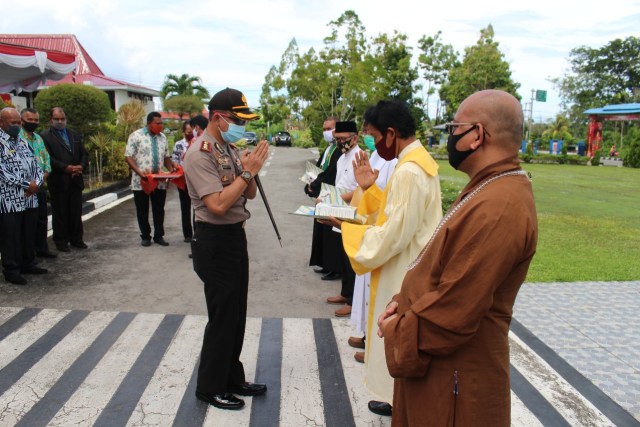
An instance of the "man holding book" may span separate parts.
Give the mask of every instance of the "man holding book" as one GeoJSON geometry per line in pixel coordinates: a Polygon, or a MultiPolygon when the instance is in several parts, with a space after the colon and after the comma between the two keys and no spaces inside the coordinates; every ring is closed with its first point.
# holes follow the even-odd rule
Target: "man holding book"
{"type": "Polygon", "coordinates": [[[355,272],[361,275],[371,271],[369,312],[367,318],[365,358],[365,385],[378,399],[369,402],[369,409],[377,414],[392,415],[393,379],[389,374],[386,365],[383,340],[378,337],[372,327],[390,299],[398,293],[408,265],[416,258],[429,239],[442,216],[440,186],[437,174],[438,165],[415,136],[416,123],[407,104],[400,101],[380,101],[375,107],[367,110],[364,119],[368,126],[368,134],[374,137],[377,152],[385,160],[399,159],[397,165],[384,190],[380,189],[375,183],[380,171],[373,170],[366,152],[358,152],[353,163],[355,179],[364,192],[358,206],[358,214],[378,216],[374,225],[367,224],[363,225],[331,220],[334,225],[341,228],[344,248],[355,272]]]}

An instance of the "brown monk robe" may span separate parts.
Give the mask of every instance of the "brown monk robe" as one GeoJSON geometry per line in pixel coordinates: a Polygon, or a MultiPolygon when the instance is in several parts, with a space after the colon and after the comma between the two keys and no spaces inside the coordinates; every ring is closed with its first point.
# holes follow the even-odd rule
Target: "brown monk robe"
{"type": "Polygon", "coordinates": [[[514,301],[527,272],[537,244],[537,221],[531,183],[519,166],[517,155],[523,120],[521,107],[517,100],[505,92],[491,90],[476,93],[462,103],[455,117],[455,122],[449,125],[450,137],[448,145],[450,163],[468,174],[471,179],[436,230],[432,238],[406,275],[400,292],[389,305],[387,313],[379,318],[380,332],[384,335],[387,366],[394,379],[393,426],[510,426],[509,348],[508,333],[514,301]]]}

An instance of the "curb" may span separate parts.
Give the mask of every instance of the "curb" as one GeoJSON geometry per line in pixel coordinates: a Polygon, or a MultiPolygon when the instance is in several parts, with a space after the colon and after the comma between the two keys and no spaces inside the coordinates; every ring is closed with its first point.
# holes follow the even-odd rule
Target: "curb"
{"type": "MultiPolygon", "coordinates": [[[[113,192],[107,193],[84,202],[82,208],[82,214],[83,216],[89,213],[116,201],[129,195],[131,192],[130,185],[113,192]]],[[[47,230],[50,231],[52,230],[52,216],[48,214],[48,221],[47,230]]]]}

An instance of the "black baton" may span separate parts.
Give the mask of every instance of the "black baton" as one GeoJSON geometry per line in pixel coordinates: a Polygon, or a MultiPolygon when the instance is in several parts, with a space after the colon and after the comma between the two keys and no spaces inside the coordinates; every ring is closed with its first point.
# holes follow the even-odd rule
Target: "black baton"
{"type": "Polygon", "coordinates": [[[280,234],[268,202],[261,182],[258,175],[253,178],[256,182],[257,187],[265,206],[278,239],[281,247],[283,247],[281,238],[280,234]]]}

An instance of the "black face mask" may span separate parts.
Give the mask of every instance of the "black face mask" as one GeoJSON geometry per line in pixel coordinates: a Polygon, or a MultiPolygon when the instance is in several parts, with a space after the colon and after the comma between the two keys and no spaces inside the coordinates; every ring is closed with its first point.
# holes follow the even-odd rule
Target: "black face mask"
{"type": "Polygon", "coordinates": [[[453,134],[449,135],[447,143],[448,159],[449,163],[453,168],[457,170],[462,162],[468,157],[476,151],[472,149],[464,151],[457,150],[456,145],[459,140],[467,134],[478,127],[475,125],[467,130],[459,134],[453,134]]]}
{"type": "Polygon", "coordinates": [[[7,135],[8,134],[13,138],[17,138],[20,132],[20,126],[18,125],[10,125],[6,131],[7,135]]]}
{"type": "Polygon", "coordinates": [[[27,132],[31,133],[35,131],[39,124],[40,123],[23,122],[23,127],[27,132]]]}

